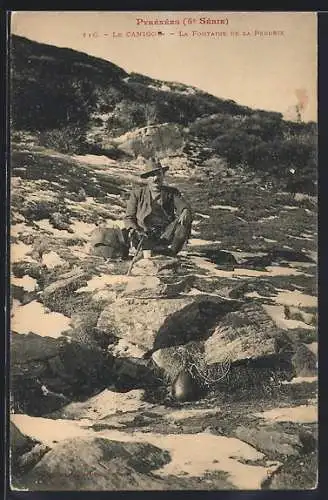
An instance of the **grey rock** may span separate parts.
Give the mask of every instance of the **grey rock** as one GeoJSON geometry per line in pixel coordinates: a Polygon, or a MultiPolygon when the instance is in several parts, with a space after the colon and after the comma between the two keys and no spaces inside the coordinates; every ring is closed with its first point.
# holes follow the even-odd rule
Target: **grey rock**
{"type": "Polygon", "coordinates": [[[72,228],[70,228],[68,218],[64,215],[58,212],[54,212],[56,213],[51,214],[49,218],[50,221],[54,228],[58,229],[59,230],[66,230],[69,232],[73,232],[72,228]]]}
{"type": "Polygon", "coordinates": [[[247,443],[266,454],[272,458],[276,458],[281,455],[285,457],[288,456],[295,456],[299,455],[302,448],[302,443],[298,434],[298,433],[293,434],[287,433],[282,430],[278,430],[277,427],[271,426],[246,427],[241,425],[239,426],[233,431],[233,435],[239,439],[247,443]]]}
{"type": "Polygon", "coordinates": [[[291,346],[291,342],[287,334],[278,328],[270,317],[261,305],[253,302],[245,304],[237,310],[227,313],[223,319],[219,321],[211,337],[205,343],[205,347],[206,359],[209,364],[214,363],[222,362],[228,358],[233,362],[245,359],[255,359],[271,355],[279,354],[291,346]]]}
{"type": "Polygon", "coordinates": [[[61,275],[60,275],[56,281],[45,287],[41,296],[43,303],[53,311],[61,312],[63,302],[66,302],[68,296],[73,293],[79,288],[86,285],[88,276],[88,274],[80,269],[77,269],[61,275]]]}
{"type": "Polygon", "coordinates": [[[47,271],[47,267],[38,263],[28,262],[20,262],[16,263],[13,263],[12,268],[13,275],[21,279],[25,274],[35,279],[39,282],[42,282],[47,271]]]}
{"type": "Polygon", "coordinates": [[[118,392],[106,389],[84,401],[72,402],[64,407],[48,415],[48,418],[76,420],[86,419],[89,421],[94,421],[100,425],[108,422],[108,419],[117,414],[122,415],[136,409],[140,410],[144,408],[148,408],[149,404],[144,401],[144,390],[136,390],[124,392],[118,392]]]}
{"type": "Polygon", "coordinates": [[[289,306],[285,306],[284,309],[285,318],[288,319],[302,321],[307,324],[312,326],[315,322],[315,314],[308,313],[296,307],[289,306]]]}
{"type": "Polygon", "coordinates": [[[98,329],[114,334],[120,338],[125,338],[132,341],[138,345],[147,349],[152,349],[158,332],[165,322],[167,318],[181,311],[187,306],[193,304],[193,300],[190,296],[173,300],[169,299],[146,300],[131,298],[122,298],[105,308],[100,315],[97,325],[98,329]]]}
{"type": "Polygon", "coordinates": [[[65,405],[74,397],[87,396],[93,394],[95,390],[104,388],[112,379],[113,357],[108,353],[103,352],[100,348],[75,342],[67,342],[63,339],[54,339],[47,337],[42,337],[33,334],[25,335],[12,334],[11,359],[11,394],[14,408],[16,412],[34,415],[43,415],[53,411],[65,405]]]}
{"type": "Polygon", "coordinates": [[[158,255],[160,256],[154,256],[150,259],[145,259],[143,258],[137,261],[133,267],[131,274],[135,276],[144,276],[171,275],[176,272],[179,268],[181,264],[179,259],[171,257],[158,255]]]}
{"type": "Polygon", "coordinates": [[[13,422],[10,422],[9,436],[10,440],[10,453],[13,459],[17,459],[17,457],[22,455],[32,449],[35,443],[30,437],[23,435],[13,422]]]}
{"type": "Polygon", "coordinates": [[[306,344],[301,344],[296,347],[294,354],[291,359],[293,367],[294,367],[296,376],[306,377],[309,376],[313,376],[317,375],[317,357],[306,344]]]}
{"type": "Polygon", "coordinates": [[[152,475],[151,471],[164,465],[170,461],[169,453],[149,444],[139,443],[126,443],[113,441],[94,437],[96,438],[75,438],[63,441],[45,455],[32,470],[23,478],[23,482],[29,490],[54,490],[58,491],[69,490],[148,490],[165,489],[164,481],[152,475]]]}
{"type": "Polygon", "coordinates": [[[132,131],[125,135],[116,139],[119,149],[129,154],[133,154],[136,158],[140,154],[145,157],[149,157],[155,154],[159,154],[164,155],[181,150],[184,144],[184,136],[182,127],[176,124],[168,123],[162,123],[145,127],[132,131]]]}
{"type": "Polygon", "coordinates": [[[47,445],[43,444],[36,444],[32,449],[18,458],[16,464],[17,472],[23,473],[33,468],[50,449],[47,445]]]}
{"type": "Polygon", "coordinates": [[[165,347],[184,344],[192,340],[201,340],[208,337],[210,328],[218,317],[234,307],[231,302],[204,295],[196,297],[188,296],[183,296],[172,299],[166,298],[148,300],[129,298],[122,298],[105,308],[100,315],[97,326],[101,330],[118,337],[127,339],[142,347],[153,351],[165,347]]]}
{"type": "Polygon", "coordinates": [[[29,333],[26,335],[18,334],[13,332],[11,335],[10,351],[11,361],[11,369],[14,370],[16,365],[28,363],[35,361],[44,361],[55,356],[60,353],[61,346],[65,343],[65,339],[56,339],[49,337],[43,337],[33,333],[29,333]]]}
{"type": "Polygon", "coordinates": [[[189,276],[176,281],[172,283],[167,283],[158,277],[156,276],[139,276],[129,281],[123,294],[124,297],[147,298],[165,297],[172,298],[177,296],[182,293],[190,290],[193,280],[193,276],[189,276]]]}

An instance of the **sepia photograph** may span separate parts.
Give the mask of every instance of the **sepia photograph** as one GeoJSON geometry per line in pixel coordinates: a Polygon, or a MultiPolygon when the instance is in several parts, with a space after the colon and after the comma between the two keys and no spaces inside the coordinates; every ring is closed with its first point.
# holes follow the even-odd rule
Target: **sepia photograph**
{"type": "Polygon", "coordinates": [[[318,485],[318,390],[317,105],[317,13],[307,12],[135,11],[15,11],[10,14],[9,58],[10,114],[10,235],[9,430],[9,482],[13,491],[314,490],[318,485]]]}

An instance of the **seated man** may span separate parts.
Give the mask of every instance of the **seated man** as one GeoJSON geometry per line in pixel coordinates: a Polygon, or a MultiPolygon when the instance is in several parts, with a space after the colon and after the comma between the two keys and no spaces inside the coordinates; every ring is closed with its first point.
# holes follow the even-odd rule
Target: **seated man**
{"type": "Polygon", "coordinates": [[[171,255],[176,255],[182,248],[184,244],[190,236],[192,219],[192,214],[190,206],[184,199],[178,189],[164,185],[164,175],[169,167],[162,167],[160,162],[151,159],[145,172],[141,174],[141,178],[148,179],[148,184],[133,191],[127,204],[125,221],[125,225],[129,232],[130,238],[135,248],[143,237],[142,249],[148,249],[160,253],[171,255]]]}

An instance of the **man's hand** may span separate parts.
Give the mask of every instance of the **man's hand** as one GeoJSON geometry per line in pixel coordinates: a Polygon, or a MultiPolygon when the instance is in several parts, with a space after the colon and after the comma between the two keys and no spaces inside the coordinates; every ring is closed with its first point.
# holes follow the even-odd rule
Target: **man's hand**
{"type": "Polygon", "coordinates": [[[140,240],[142,238],[147,237],[147,233],[143,230],[141,229],[133,228],[129,230],[129,236],[130,238],[134,236],[135,236],[140,240]]]}

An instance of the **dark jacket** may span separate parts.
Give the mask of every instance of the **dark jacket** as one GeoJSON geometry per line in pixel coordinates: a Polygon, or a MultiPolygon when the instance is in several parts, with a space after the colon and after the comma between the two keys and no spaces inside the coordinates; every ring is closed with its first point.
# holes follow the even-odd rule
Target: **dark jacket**
{"type": "MultiPolygon", "coordinates": [[[[127,205],[125,221],[125,225],[127,229],[134,228],[141,228],[145,230],[147,229],[144,222],[146,217],[150,214],[152,209],[151,194],[148,186],[147,185],[133,191],[130,196],[127,205]]],[[[168,214],[172,221],[179,216],[184,209],[187,209],[191,217],[191,207],[182,196],[178,189],[170,186],[162,186],[161,190],[163,198],[163,207],[166,213],[168,214]]]]}

